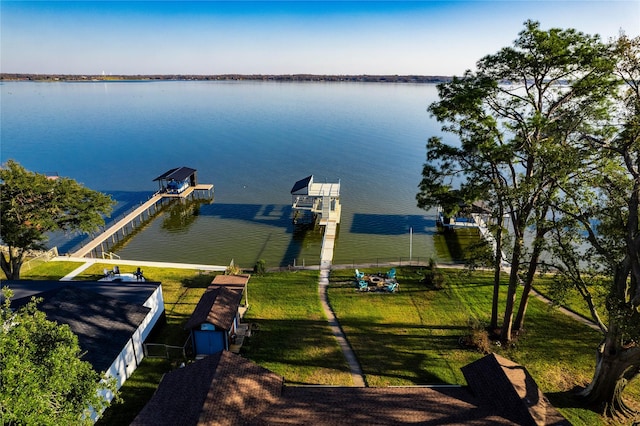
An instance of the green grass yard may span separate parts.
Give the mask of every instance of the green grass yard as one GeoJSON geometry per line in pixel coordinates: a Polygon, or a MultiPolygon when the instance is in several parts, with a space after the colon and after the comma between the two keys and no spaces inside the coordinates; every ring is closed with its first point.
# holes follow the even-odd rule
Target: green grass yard
{"type": "MultiPolygon", "coordinates": [[[[448,283],[443,290],[433,290],[421,283],[422,275],[420,268],[398,268],[400,291],[396,294],[356,292],[352,276],[353,270],[339,270],[332,273],[329,294],[330,302],[360,362],[369,386],[440,384],[466,384],[460,368],[483,355],[459,346],[459,338],[469,332],[469,323],[477,321],[487,325],[490,319],[493,280],[492,273],[475,272],[471,275],[462,270],[442,270],[448,283]]],[[[540,300],[532,298],[528,308],[524,331],[510,349],[493,344],[492,350],[526,367],[543,391],[568,419],[575,425],[609,424],[597,414],[576,406],[571,394],[572,388],[589,383],[594,367],[595,349],[600,340],[599,333],[559,312],[540,300]]],[[[632,403],[640,407],[640,378],[629,384],[626,394],[632,403]]],[[[501,309],[506,295],[506,285],[502,285],[501,309]]],[[[370,273],[381,272],[377,269],[364,271],[370,273]]]]}
{"type": "MultiPolygon", "coordinates": [[[[357,292],[352,277],[353,269],[332,271],[329,293],[330,302],[361,364],[369,386],[428,384],[465,384],[460,368],[483,355],[459,346],[459,338],[468,332],[470,320],[485,323],[489,320],[492,286],[492,274],[477,272],[472,275],[460,270],[444,270],[448,284],[441,290],[433,290],[420,283],[425,269],[401,266],[398,270],[399,292],[393,294],[357,292]]],[[[351,379],[348,368],[322,313],[317,291],[318,271],[296,271],[252,276],[248,289],[250,307],[244,321],[258,324],[258,330],[244,343],[242,355],[283,376],[288,384],[351,385],[351,379]]],[[[614,425],[595,413],[577,406],[571,396],[571,388],[589,383],[594,365],[594,350],[600,338],[598,333],[558,312],[534,298],[530,303],[523,333],[511,349],[492,345],[492,350],[526,366],[540,387],[567,418],[575,425],[614,425]]],[[[150,338],[153,342],[182,345],[188,334],[181,328],[214,275],[185,270],[145,267],[145,277],[162,282],[168,323],[150,338]]],[[[163,374],[178,363],[147,358],[120,390],[123,402],[109,408],[99,425],[127,425],[151,396],[163,374]]],[[[58,279],[77,267],[66,262],[50,262],[24,274],[24,278],[58,279]]],[[[640,379],[635,379],[628,387],[626,394],[631,403],[640,408],[640,379]]],[[[97,264],[84,271],[77,279],[97,279],[107,265],[97,264]]]]}

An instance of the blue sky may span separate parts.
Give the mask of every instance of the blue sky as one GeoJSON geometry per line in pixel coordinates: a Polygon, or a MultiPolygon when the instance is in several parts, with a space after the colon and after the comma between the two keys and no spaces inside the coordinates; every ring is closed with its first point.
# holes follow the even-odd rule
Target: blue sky
{"type": "Polygon", "coordinates": [[[572,28],[607,39],[617,35],[621,28],[632,37],[640,34],[640,0],[583,1],[397,1],[393,2],[239,1],[224,2],[204,1],[182,2],[160,1],[94,1],[60,2],[34,1],[17,2],[0,0],[0,68],[1,72],[92,74],[291,74],[302,73],[325,74],[385,74],[460,75],[482,57],[511,44],[527,19],[538,20],[544,29],[552,27],[572,28]]]}

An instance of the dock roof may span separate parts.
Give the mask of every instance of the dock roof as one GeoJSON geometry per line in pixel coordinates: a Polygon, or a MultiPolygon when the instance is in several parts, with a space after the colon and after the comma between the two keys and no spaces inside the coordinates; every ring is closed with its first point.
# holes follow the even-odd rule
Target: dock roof
{"type": "Polygon", "coordinates": [[[154,179],[152,181],[167,180],[172,180],[181,181],[185,180],[195,173],[196,169],[191,168],[182,166],[182,167],[175,168],[171,169],[154,179]]]}
{"type": "Polygon", "coordinates": [[[291,194],[300,196],[305,195],[316,197],[328,196],[335,197],[339,197],[340,193],[340,182],[328,183],[318,183],[314,182],[313,174],[296,182],[291,190],[291,194]]]}
{"type": "Polygon", "coordinates": [[[308,190],[308,188],[313,181],[313,175],[310,175],[305,178],[300,180],[296,182],[291,190],[291,194],[301,194],[299,195],[307,194],[308,190]]]}

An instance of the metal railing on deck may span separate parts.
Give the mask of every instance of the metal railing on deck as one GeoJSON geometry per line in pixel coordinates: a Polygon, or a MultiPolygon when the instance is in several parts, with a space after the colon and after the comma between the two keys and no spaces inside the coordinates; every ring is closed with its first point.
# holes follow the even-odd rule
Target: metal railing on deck
{"type": "Polygon", "coordinates": [[[183,345],[179,346],[156,343],[144,343],[143,346],[144,356],[151,358],[159,358],[173,360],[178,360],[187,359],[187,352],[191,345],[191,336],[189,336],[183,345]]]}

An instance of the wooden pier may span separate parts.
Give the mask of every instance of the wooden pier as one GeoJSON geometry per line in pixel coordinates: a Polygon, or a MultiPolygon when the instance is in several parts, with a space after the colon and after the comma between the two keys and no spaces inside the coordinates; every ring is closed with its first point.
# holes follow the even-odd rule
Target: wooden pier
{"type": "Polygon", "coordinates": [[[75,252],[69,255],[73,257],[103,257],[104,253],[108,252],[108,247],[117,243],[131,231],[148,219],[157,212],[158,204],[162,204],[165,199],[183,199],[204,193],[210,198],[213,188],[213,184],[198,184],[188,188],[182,192],[177,194],[162,192],[155,193],[151,198],[101,233],[92,240],[75,252]]]}

